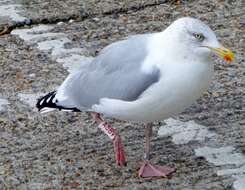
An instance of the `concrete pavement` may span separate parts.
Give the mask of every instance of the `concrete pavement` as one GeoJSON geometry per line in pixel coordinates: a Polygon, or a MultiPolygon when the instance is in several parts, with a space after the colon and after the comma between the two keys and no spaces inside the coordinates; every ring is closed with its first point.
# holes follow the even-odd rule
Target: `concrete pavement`
{"type": "Polygon", "coordinates": [[[2,28],[7,25],[13,28],[0,38],[1,72],[0,111],[0,189],[144,189],[191,190],[232,189],[241,190],[245,189],[244,163],[245,157],[245,113],[244,84],[245,78],[244,47],[244,10],[243,1],[165,1],[109,1],[82,1],[70,0],[65,2],[57,1],[20,1],[4,0],[0,6],[0,24],[2,28]],[[155,123],[153,145],[153,159],[156,164],[168,164],[177,168],[177,172],[169,179],[141,179],[136,176],[143,153],[143,129],[141,125],[127,122],[111,121],[121,134],[125,145],[128,163],[128,167],[120,168],[115,166],[112,147],[107,137],[102,134],[92,122],[86,113],[79,114],[55,112],[42,116],[34,109],[35,98],[57,87],[72,69],[76,69],[77,65],[90,61],[103,47],[112,42],[129,35],[163,30],[167,25],[177,18],[185,15],[194,16],[202,19],[212,27],[220,40],[227,46],[234,50],[236,54],[236,59],[233,64],[228,65],[216,58],[215,73],[214,81],[209,89],[198,102],[177,117],[166,121],[155,123]]]}

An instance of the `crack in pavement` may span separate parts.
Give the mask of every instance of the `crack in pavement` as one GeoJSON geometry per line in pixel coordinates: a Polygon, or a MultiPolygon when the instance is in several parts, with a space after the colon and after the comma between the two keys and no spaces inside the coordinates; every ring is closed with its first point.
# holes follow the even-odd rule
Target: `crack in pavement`
{"type": "Polygon", "coordinates": [[[92,18],[99,16],[104,16],[120,14],[127,13],[131,11],[136,11],[134,12],[140,11],[146,8],[151,7],[162,5],[168,3],[173,3],[176,1],[174,0],[158,0],[152,3],[136,5],[128,7],[115,8],[115,9],[109,11],[105,11],[101,13],[88,13],[85,11],[80,11],[80,15],[66,15],[65,17],[61,18],[51,17],[49,18],[31,19],[24,17],[19,14],[21,10],[20,8],[23,5],[19,4],[12,4],[8,1],[9,4],[5,5],[1,5],[0,8],[0,17],[3,16],[7,16],[11,18],[15,23],[8,24],[8,25],[3,27],[5,28],[0,31],[0,36],[3,35],[11,33],[11,31],[17,28],[23,27],[27,25],[32,26],[32,25],[45,24],[56,24],[59,22],[68,22],[72,20],[76,20],[77,22],[92,18]],[[3,14],[4,13],[1,14],[4,10],[9,8],[10,7],[12,12],[12,16],[7,12],[3,14]],[[16,7],[19,7],[19,9],[16,9],[16,7]]]}

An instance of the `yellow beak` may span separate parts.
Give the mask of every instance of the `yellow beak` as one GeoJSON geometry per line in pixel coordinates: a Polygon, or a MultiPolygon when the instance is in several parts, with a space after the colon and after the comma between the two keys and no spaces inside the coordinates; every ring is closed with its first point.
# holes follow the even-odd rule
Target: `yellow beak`
{"type": "Polygon", "coordinates": [[[212,48],[214,47],[205,46],[208,48],[213,52],[224,59],[225,61],[230,62],[234,59],[234,53],[230,50],[229,49],[222,46],[218,48],[212,48]]]}

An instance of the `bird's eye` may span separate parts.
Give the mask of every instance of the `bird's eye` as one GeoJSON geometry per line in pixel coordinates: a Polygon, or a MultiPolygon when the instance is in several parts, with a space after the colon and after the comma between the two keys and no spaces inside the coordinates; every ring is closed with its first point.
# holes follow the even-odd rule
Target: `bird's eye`
{"type": "Polygon", "coordinates": [[[193,36],[200,41],[203,41],[205,38],[203,34],[198,33],[194,33],[193,36]]]}

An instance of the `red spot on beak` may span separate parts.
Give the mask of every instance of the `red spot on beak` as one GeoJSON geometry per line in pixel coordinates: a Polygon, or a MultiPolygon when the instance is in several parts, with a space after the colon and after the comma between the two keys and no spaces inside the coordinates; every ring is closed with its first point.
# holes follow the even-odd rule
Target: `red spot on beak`
{"type": "Polygon", "coordinates": [[[233,60],[232,59],[230,55],[224,55],[224,60],[229,62],[233,60]]]}

